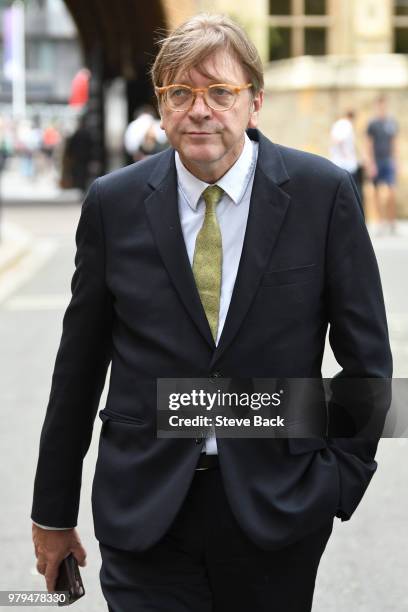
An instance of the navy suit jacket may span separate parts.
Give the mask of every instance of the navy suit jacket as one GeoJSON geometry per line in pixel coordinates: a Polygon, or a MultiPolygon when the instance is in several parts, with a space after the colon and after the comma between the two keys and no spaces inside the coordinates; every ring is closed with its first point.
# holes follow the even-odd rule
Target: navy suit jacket
{"type": "MultiPolygon", "coordinates": [[[[89,446],[95,417],[110,361],[111,369],[107,406],[99,413],[103,422],[92,494],[95,531],[99,541],[121,549],[139,551],[149,548],[162,537],[174,519],[189,489],[202,446],[202,439],[156,439],[156,378],[161,377],[277,377],[320,378],[326,331],[330,324],[330,342],[344,377],[391,377],[391,358],[382,292],[377,265],[354,186],[348,174],[323,158],[274,144],[256,130],[248,130],[249,136],[259,142],[259,152],[242,255],[226,322],[217,348],[214,344],[187,256],[178,214],[176,168],[172,149],[97,179],[85,199],[77,232],[76,270],[72,282],[72,298],[64,317],[63,332],[55,366],[50,397],[42,432],[34,492],[32,517],[37,523],[55,526],[74,526],[77,520],[83,459],[89,446]]],[[[253,541],[264,549],[276,549],[303,537],[336,515],[346,521],[356,508],[376,468],[375,456],[377,440],[295,438],[286,440],[218,438],[221,475],[232,510],[242,528],[253,541]]]]}

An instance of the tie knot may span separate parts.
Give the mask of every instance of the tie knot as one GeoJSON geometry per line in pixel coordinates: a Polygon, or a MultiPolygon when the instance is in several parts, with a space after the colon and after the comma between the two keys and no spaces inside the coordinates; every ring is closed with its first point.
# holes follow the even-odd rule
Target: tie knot
{"type": "Polygon", "coordinates": [[[214,207],[218,204],[224,192],[222,188],[217,185],[212,185],[203,190],[202,196],[207,206],[214,207]]]}

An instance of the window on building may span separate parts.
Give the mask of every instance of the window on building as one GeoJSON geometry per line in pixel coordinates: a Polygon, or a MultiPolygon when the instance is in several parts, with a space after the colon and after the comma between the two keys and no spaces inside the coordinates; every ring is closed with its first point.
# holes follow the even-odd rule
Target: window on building
{"type": "Polygon", "coordinates": [[[269,27],[269,57],[270,61],[303,55],[325,55],[328,51],[329,30],[331,25],[331,18],[328,12],[329,1],[325,0],[270,0],[268,21],[269,27]]]}
{"type": "Polygon", "coordinates": [[[326,30],[323,28],[306,28],[305,31],[305,42],[304,40],[305,55],[324,55],[326,52],[326,30]]]}
{"type": "Polygon", "coordinates": [[[291,15],[291,0],[270,0],[269,5],[269,13],[272,15],[291,15]]]}
{"type": "Polygon", "coordinates": [[[394,15],[393,19],[394,33],[394,52],[400,54],[408,54],[408,0],[394,0],[394,15]]]}
{"type": "Polygon", "coordinates": [[[47,41],[36,39],[27,40],[26,47],[26,69],[32,71],[37,72],[52,73],[55,67],[55,47],[51,41],[47,41]]]}
{"type": "Polygon", "coordinates": [[[394,52],[398,54],[408,54],[408,28],[396,28],[395,33],[394,48],[394,52]]]}
{"type": "Polygon", "coordinates": [[[278,28],[270,29],[269,36],[269,56],[271,60],[275,60],[284,59],[290,56],[291,42],[291,28],[282,28],[278,28]]]}
{"type": "Polygon", "coordinates": [[[326,0],[305,0],[305,14],[308,15],[325,15],[326,13],[326,0]]]}
{"type": "Polygon", "coordinates": [[[395,10],[395,15],[398,16],[408,16],[408,0],[394,0],[395,10]]]}

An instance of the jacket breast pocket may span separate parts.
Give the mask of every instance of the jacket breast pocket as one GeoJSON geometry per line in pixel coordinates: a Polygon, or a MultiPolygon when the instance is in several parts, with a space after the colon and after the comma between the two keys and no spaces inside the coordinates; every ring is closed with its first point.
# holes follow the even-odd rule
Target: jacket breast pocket
{"type": "Polygon", "coordinates": [[[310,282],[317,275],[318,267],[314,264],[308,264],[302,266],[280,269],[271,270],[265,273],[262,278],[261,285],[273,287],[289,285],[310,282]]]}

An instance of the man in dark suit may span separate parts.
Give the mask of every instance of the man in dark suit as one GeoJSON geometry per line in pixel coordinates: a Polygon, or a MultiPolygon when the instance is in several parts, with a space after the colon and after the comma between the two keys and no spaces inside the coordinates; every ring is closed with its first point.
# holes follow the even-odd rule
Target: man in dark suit
{"type": "Polygon", "coordinates": [[[345,378],[390,377],[391,361],[383,299],[377,266],[350,175],[322,158],[273,144],[255,128],[263,99],[262,66],[255,48],[240,26],[221,16],[196,16],[178,28],[162,45],[152,70],[162,121],[172,149],[96,180],[85,199],[77,233],[76,269],[55,367],[49,404],[42,432],[32,515],[38,567],[52,590],[59,561],[72,551],[82,565],[85,555],[76,530],[82,468],[109,362],[111,367],[107,405],[99,414],[103,422],[93,489],[94,524],[102,555],[101,585],[111,611],[238,612],[304,612],[311,609],[316,572],[335,517],[350,519],[374,473],[377,440],[318,438],[260,439],[215,437],[191,439],[156,438],[156,382],[158,378],[320,378],[326,331],[330,324],[330,342],[345,378]]]}

